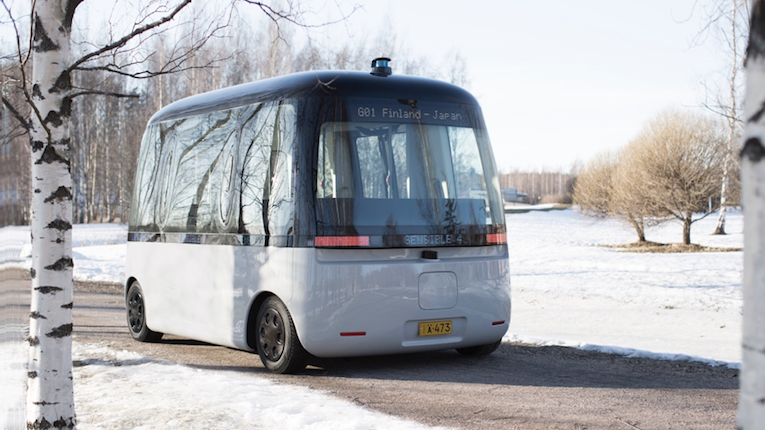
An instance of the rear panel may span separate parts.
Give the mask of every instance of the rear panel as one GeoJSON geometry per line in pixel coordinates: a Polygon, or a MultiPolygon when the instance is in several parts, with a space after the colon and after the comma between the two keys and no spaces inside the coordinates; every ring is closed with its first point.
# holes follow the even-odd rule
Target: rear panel
{"type": "Polygon", "coordinates": [[[327,357],[410,352],[482,345],[500,340],[507,330],[510,322],[509,272],[506,247],[500,246],[462,248],[442,248],[435,251],[437,260],[422,258],[422,249],[338,249],[296,250],[296,265],[308,269],[298,275],[294,286],[304,295],[295,295],[289,305],[302,343],[309,352],[317,356],[327,357]],[[419,323],[430,321],[448,321],[451,325],[451,334],[419,335],[419,323]]]}

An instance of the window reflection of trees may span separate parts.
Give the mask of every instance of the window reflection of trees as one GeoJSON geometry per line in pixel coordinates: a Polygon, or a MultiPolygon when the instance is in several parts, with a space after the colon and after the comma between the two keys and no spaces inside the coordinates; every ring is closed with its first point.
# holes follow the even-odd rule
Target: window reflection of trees
{"type": "Polygon", "coordinates": [[[139,157],[135,180],[136,186],[133,192],[132,207],[130,225],[139,226],[149,231],[156,230],[155,211],[157,192],[156,179],[159,166],[158,162],[164,142],[164,137],[160,132],[159,125],[153,125],[148,128],[142,140],[141,153],[139,157]]]}
{"type": "Polygon", "coordinates": [[[168,193],[167,217],[164,224],[164,231],[209,232],[219,230],[221,226],[214,222],[216,210],[222,198],[227,198],[228,191],[221,190],[221,174],[217,172],[226,151],[231,146],[225,144],[236,134],[232,111],[215,112],[199,117],[190,118],[176,129],[175,157],[171,157],[168,193]]]}
{"type": "Polygon", "coordinates": [[[272,140],[270,184],[271,188],[269,199],[269,229],[272,235],[287,235],[292,225],[294,209],[293,204],[293,171],[292,166],[295,137],[295,129],[296,119],[294,107],[288,104],[280,104],[277,113],[272,140]]]}
{"type": "Polygon", "coordinates": [[[456,198],[481,198],[486,199],[486,187],[483,168],[475,134],[472,129],[457,127],[449,127],[448,130],[454,169],[454,174],[456,185],[456,198]]]}
{"type": "Polygon", "coordinates": [[[383,157],[385,142],[383,135],[377,136],[366,136],[362,135],[356,139],[356,149],[358,156],[359,171],[361,175],[362,189],[362,194],[364,198],[388,198],[387,185],[386,183],[389,179],[389,170],[385,165],[387,160],[383,157]]]}
{"type": "Polygon", "coordinates": [[[268,131],[270,109],[264,109],[262,104],[251,106],[244,110],[239,150],[241,154],[242,164],[238,180],[239,184],[238,190],[240,194],[238,229],[239,233],[260,234],[265,234],[263,223],[263,202],[266,176],[268,169],[268,161],[270,157],[270,145],[266,146],[265,143],[271,135],[268,131]]]}
{"type": "Polygon", "coordinates": [[[190,233],[234,233],[265,234],[276,231],[284,233],[291,224],[292,196],[291,164],[295,135],[295,114],[292,104],[260,104],[152,125],[148,129],[139,162],[134,203],[139,209],[134,212],[131,224],[145,231],[185,232],[190,233]]]}
{"type": "Polygon", "coordinates": [[[258,235],[285,234],[291,224],[292,200],[292,154],[295,136],[295,120],[294,107],[288,103],[250,106],[243,116],[240,144],[240,151],[242,162],[238,175],[239,207],[238,232],[258,235]]]}

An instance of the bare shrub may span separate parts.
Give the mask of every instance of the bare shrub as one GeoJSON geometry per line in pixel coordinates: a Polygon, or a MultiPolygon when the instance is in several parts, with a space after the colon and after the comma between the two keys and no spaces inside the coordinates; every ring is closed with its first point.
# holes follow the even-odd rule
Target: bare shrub
{"type": "Polygon", "coordinates": [[[654,217],[677,219],[683,223],[683,244],[691,244],[691,224],[719,208],[719,186],[721,182],[725,152],[725,137],[720,122],[707,116],[676,109],[668,109],[659,113],[646,124],[635,139],[627,147],[622,162],[625,167],[624,180],[639,199],[646,213],[654,217]],[[703,215],[694,220],[694,213],[703,215]]]}
{"type": "Polygon", "coordinates": [[[587,163],[581,171],[574,187],[574,191],[573,200],[575,204],[579,205],[582,212],[586,215],[601,218],[605,218],[611,215],[611,199],[613,192],[612,178],[618,162],[618,158],[613,152],[606,152],[600,154],[587,163]]]}
{"type": "Polygon", "coordinates": [[[726,150],[724,129],[719,121],[711,117],[675,109],[669,109],[661,112],[647,122],[635,138],[621,151],[600,154],[582,169],[575,186],[574,201],[585,215],[600,218],[617,218],[629,223],[635,230],[638,236],[638,242],[645,242],[645,227],[674,219],[683,223],[683,244],[690,244],[690,232],[691,224],[719,208],[719,185],[722,178],[726,150]]]}
{"type": "Polygon", "coordinates": [[[645,229],[644,214],[640,205],[632,203],[641,200],[630,193],[632,189],[618,172],[621,167],[622,151],[618,153],[608,152],[599,154],[582,169],[574,186],[573,202],[580,207],[581,212],[587,216],[599,218],[614,218],[622,220],[634,228],[639,242],[645,242],[645,229]]]}

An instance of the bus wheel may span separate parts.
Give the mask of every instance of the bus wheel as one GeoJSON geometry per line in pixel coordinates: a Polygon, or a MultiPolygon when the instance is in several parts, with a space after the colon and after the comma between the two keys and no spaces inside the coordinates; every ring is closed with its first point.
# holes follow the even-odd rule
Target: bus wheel
{"type": "Polygon", "coordinates": [[[258,332],[257,351],[265,367],[270,371],[276,373],[295,373],[305,368],[308,355],[299,341],[291,316],[283,302],[275,296],[271,296],[262,303],[257,318],[257,328],[258,332]]]}
{"type": "Polygon", "coordinates": [[[126,299],[126,306],[128,327],[133,338],[142,342],[155,342],[160,340],[163,334],[150,330],[146,324],[146,317],[144,300],[142,290],[137,282],[133,282],[130,287],[126,299]]]}
{"type": "Polygon", "coordinates": [[[494,343],[464,348],[458,348],[457,350],[460,354],[468,356],[483,356],[488,355],[495,351],[501,344],[501,340],[499,340],[494,343]]]}

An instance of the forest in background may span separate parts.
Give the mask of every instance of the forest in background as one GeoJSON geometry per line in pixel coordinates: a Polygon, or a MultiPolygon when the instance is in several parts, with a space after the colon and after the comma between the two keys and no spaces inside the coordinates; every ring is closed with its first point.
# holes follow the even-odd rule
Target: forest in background
{"type": "MultiPolygon", "coordinates": [[[[136,161],[145,125],[153,113],[169,103],[191,95],[270,77],[309,70],[368,70],[371,59],[380,56],[392,56],[395,73],[440,79],[465,87],[469,86],[466,62],[458,52],[449,53],[448,58],[433,59],[413,56],[392,32],[353,40],[337,49],[326,48],[311,40],[301,45],[296,34],[271,22],[254,30],[255,26],[243,19],[236,19],[203,43],[192,37],[157,37],[140,52],[133,51],[125,55],[142,56],[151,68],[160,69],[166,64],[176,64],[175,68],[165,70],[157,76],[130,76],[105,70],[96,68],[76,75],[73,85],[83,94],[72,101],[72,146],[71,165],[74,200],[74,223],[126,222],[131,199],[136,161]],[[171,61],[178,52],[193,52],[189,56],[171,61]]],[[[30,112],[18,111],[12,106],[25,106],[17,89],[19,78],[16,53],[0,58],[1,85],[4,98],[10,101],[0,108],[0,225],[28,225],[30,217],[30,137],[17,118],[28,118],[30,112]]]]}
{"type": "MultiPolygon", "coordinates": [[[[239,19],[201,46],[193,46],[192,38],[177,40],[169,36],[156,38],[144,54],[155,67],[164,64],[178,52],[191,49],[194,55],[182,60],[182,67],[153,77],[137,78],[104,70],[94,70],[76,75],[74,86],[84,92],[97,88],[92,94],[76,97],[72,104],[72,151],[71,164],[74,193],[74,221],[78,223],[103,222],[127,222],[131,200],[136,161],[145,125],[153,113],[169,103],[191,95],[270,77],[308,70],[368,70],[371,59],[383,55],[392,57],[395,73],[441,79],[469,89],[468,67],[459,52],[453,52],[446,58],[415,57],[394,34],[385,33],[348,42],[339,49],[329,49],[311,41],[300,46],[294,34],[271,23],[256,32],[248,22],[239,19]]],[[[25,106],[16,88],[19,77],[17,64],[13,54],[0,58],[1,87],[6,99],[19,102],[2,105],[0,110],[2,131],[0,142],[0,225],[27,225],[30,218],[30,145],[28,135],[15,116],[26,118],[30,112],[15,111],[12,106],[25,106]]],[[[502,188],[512,187],[527,194],[527,202],[536,203],[570,199],[573,172],[533,171],[515,170],[499,174],[502,188]]]]}

